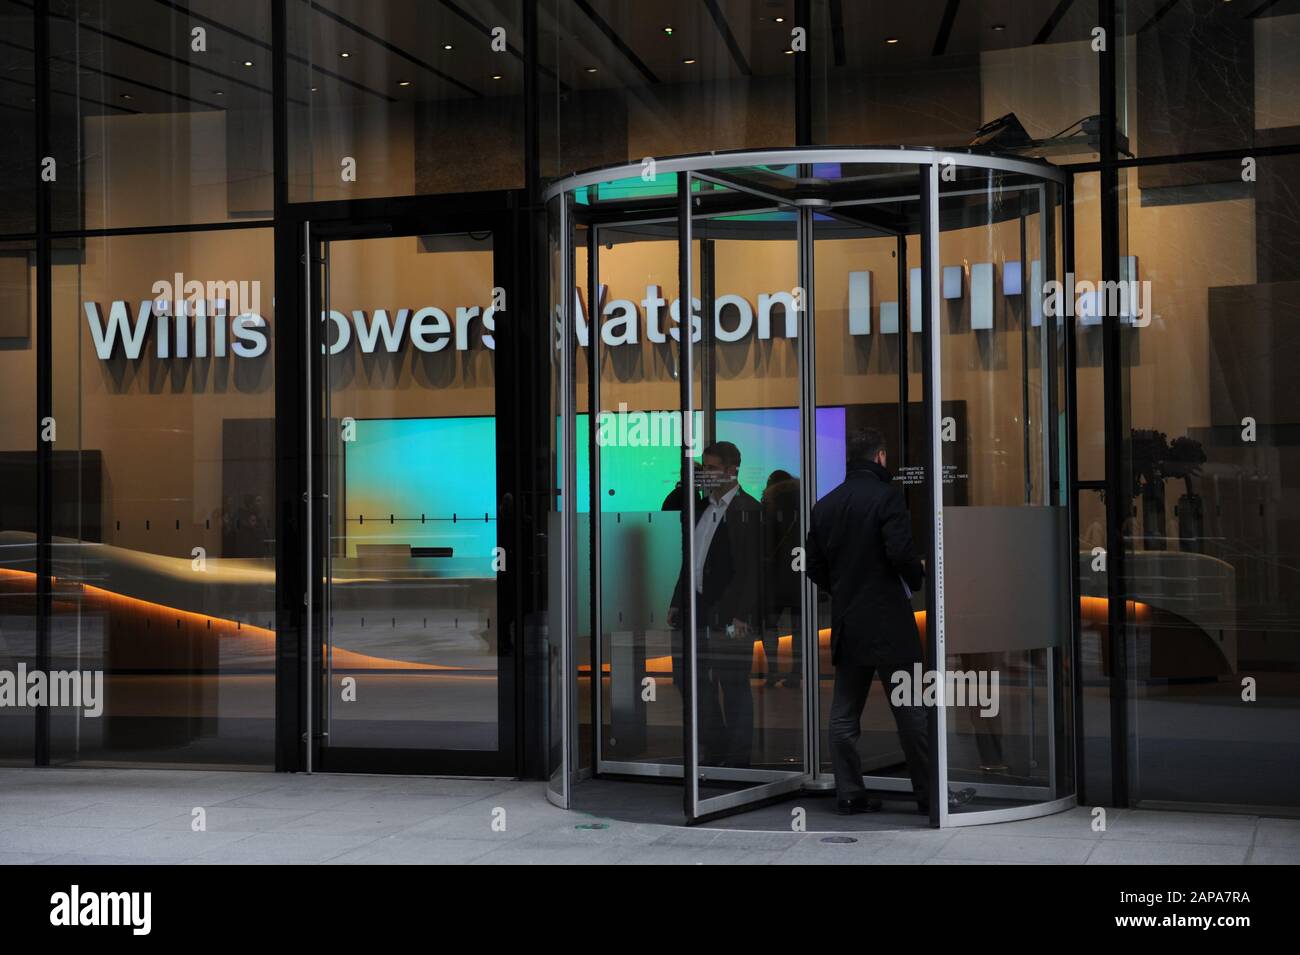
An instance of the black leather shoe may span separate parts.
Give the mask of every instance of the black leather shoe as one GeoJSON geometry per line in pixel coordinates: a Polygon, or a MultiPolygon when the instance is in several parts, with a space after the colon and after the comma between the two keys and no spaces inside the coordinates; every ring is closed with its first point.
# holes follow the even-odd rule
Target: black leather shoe
{"type": "Polygon", "coordinates": [[[849,799],[837,799],[836,812],[842,815],[877,812],[882,808],[883,804],[881,800],[864,796],[860,796],[849,799]]]}

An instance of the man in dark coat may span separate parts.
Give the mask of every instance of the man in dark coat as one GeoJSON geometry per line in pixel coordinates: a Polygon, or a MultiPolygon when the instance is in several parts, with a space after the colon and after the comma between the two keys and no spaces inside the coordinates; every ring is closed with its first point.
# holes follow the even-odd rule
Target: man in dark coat
{"type": "MultiPolygon", "coordinates": [[[[700,734],[705,764],[749,767],[753,740],[752,659],[755,639],[762,624],[761,572],[764,549],[761,530],[762,506],[738,484],[741,454],[734,444],[720,440],[703,451],[697,475],[705,493],[696,499],[694,540],[695,568],[681,568],[668,613],[669,625],[675,630],[688,625],[687,587],[694,585],[696,591],[697,677],[700,734]]],[[[679,654],[674,652],[674,675],[681,674],[679,654]]]]}
{"type": "MultiPolygon", "coordinates": [[[[901,488],[891,484],[882,433],[867,427],[848,435],[846,480],[814,505],[806,549],[806,573],[819,587],[830,592],[832,600],[832,657],[835,679],[829,730],[837,793],[837,811],[844,813],[876,811],[882,803],[867,797],[857,745],[861,733],[860,722],[873,676],[878,672],[894,716],[919,809],[928,814],[929,751],[925,710],[918,706],[893,704],[890,679],[897,670],[911,674],[913,664],[922,661],[921,645],[909,594],[923,585],[925,570],[913,544],[910,520],[901,488]]],[[[950,797],[950,806],[969,800],[974,790],[950,797]]]]}

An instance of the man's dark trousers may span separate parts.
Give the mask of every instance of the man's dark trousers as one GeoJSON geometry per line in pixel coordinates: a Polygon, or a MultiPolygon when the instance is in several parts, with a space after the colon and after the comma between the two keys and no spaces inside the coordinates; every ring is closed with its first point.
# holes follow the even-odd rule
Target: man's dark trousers
{"type": "MultiPolygon", "coordinates": [[[[702,626],[697,643],[697,684],[698,730],[703,765],[746,768],[750,766],[754,732],[753,696],[750,683],[752,670],[753,636],[728,637],[724,631],[702,626]]],[[[673,674],[676,681],[683,672],[683,632],[676,629],[673,633],[673,674]]]]}
{"type": "Polygon", "coordinates": [[[843,664],[836,666],[829,732],[837,794],[840,800],[855,798],[865,793],[861,760],[857,746],[861,733],[861,719],[875,672],[880,671],[884,691],[893,714],[917,801],[925,802],[928,797],[929,753],[926,709],[922,706],[903,705],[895,706],[892,700],[890,676],[899,669],[911,675],[913,665],[909,663],[886,666],[843,664]]]}

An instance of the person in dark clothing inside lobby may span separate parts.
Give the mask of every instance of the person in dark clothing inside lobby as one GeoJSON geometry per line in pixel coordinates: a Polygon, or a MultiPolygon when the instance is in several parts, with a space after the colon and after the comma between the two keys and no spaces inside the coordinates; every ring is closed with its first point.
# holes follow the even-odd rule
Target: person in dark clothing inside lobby
{"type": "MultiPolygon", "coordinates": [[[[837,794],[837,811],[844,814],[877,811],[882,802],[867,797],[857,745],[861,732],[860,722],[873,678],[878,671],[886,697],[891,698],[891,674],[922,661],[921,646],[909,594],[923,586],[925,569],[914,547],[909,516],[901,488],[891,483],[882,432],[866,427],[848,435],[846,480],[814,505],[806,547],[806,572],[812,581],[832,595],[832,660],[835,676],[829,731],[837,794]]],[[[926,712],[921,706],[896,705],[889,699],[920,812],[928,813],[929,751],[926,712]]],[[[973,788],[949,794],[950,809],[964,804],[974,796],[973,788]]]]}
{"type": "MultiPolygon", "coordinates": [[[[739,485],[740,450],[730,442],[718,441],[703,450],[697,476],[703,494],[696,499],[694,538],[695,567],[681,569],[668,612],[669,626],[675,630],[689,624],[688,586],[695,585],[696,599],[698,705],[705,765],[749,767],[751,759],[754,723],[751,681],[754,641],[762,622],[761,572],[764,549],[760,528],[762,512],[760,504],[739,485]]],[[[674,674],[681,674],[680,653],[674,648],[674,674]]]]}

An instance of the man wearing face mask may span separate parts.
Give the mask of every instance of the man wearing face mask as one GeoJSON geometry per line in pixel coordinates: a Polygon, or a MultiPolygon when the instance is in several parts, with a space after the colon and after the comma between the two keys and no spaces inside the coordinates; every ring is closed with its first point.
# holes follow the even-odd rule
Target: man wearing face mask
{"type": "MultiPolygon", "coordinates": [[[[680,630],[689,612],[686,587],[694,585],[695,593],[700,728],[705,765],[746,767],[750,764],[753,734],[752,658],[761,620],[760,584],[762,564],[761,505],[738,484],[741,453],[734,444],[720,440],[704,450],[698,470],[693,541],[694,567],[681,570],[668,612],[669,627],[680,630]]],[[[681,674],[679,653],[674,652],[674,674],[681,674]]]]}

